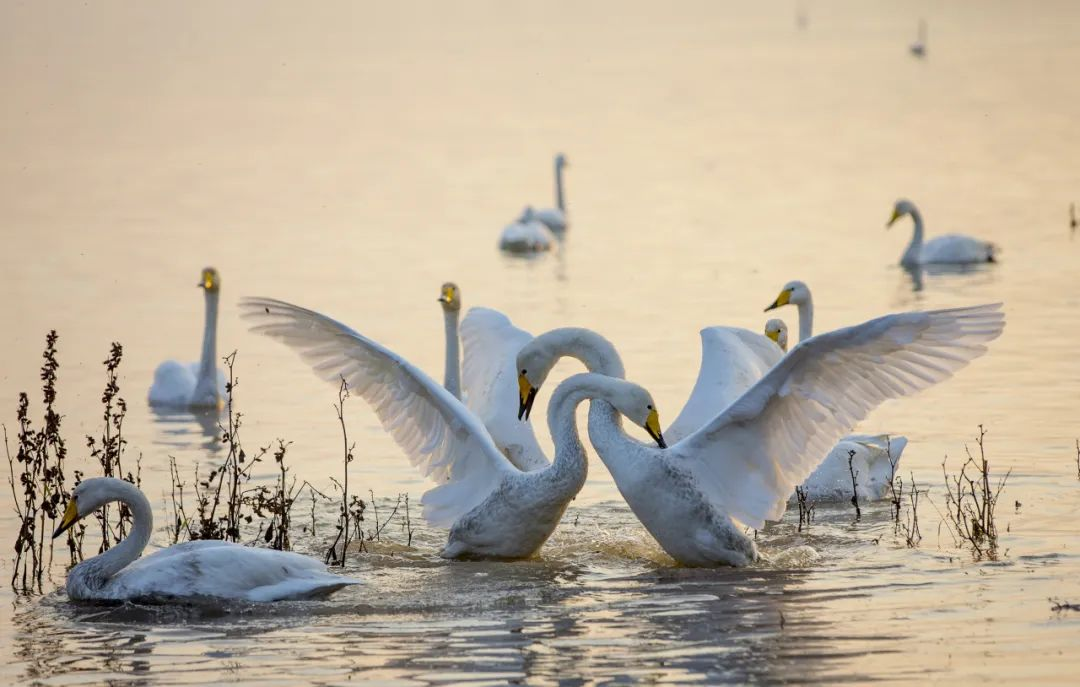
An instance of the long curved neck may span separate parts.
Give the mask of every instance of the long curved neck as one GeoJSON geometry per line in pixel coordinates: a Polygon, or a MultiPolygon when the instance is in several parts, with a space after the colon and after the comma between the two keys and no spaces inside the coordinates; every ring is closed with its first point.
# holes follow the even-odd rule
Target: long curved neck
{"type": "Polygon", "coordinates": [[[565,208],[563,182],[562,171],[563,173],[563,165],[556,163],[555,168],[555,185],[556,205],[560,211],[565,212],[565,208]]]}
{"type": "Polygon", "coordinates": [[[115,500],[127,506],[133,515],[133,526],[129,535],[117,545],[80,565],[89,565],[93,571],[93,575],[105,581],[112,577],[138,558],[150,540],[153,527],[153,516],[150,503],[138,488],[127,482],[120,480],[114,480],[115,500]]]}
{"type": "Polygon", "coordinates": [[[213,391],[216,393],[217,386],[216,381],[216,336],[219,295],[217,291],[206,290],[205,295],[205,313],[204,334],[201,353],[196,393],[213,391]]]}
{"type": "Polygon", "coordinates": [[[554,362],[563,357],[572,357],[583,363],[589,372],[617,378],[625,378],[625,371],[620,355],[612,343],[602,336],[591,330],[579,327],[565,327],[548,331],[534,339],[534,344],[547,350],[554,362]]]}
{"type": "Polygon", "coordinates": [[[444,387],[457,399],[461,400],[459,337],[458,329],[459,321],[459,311],[446,309],[444,313],[446,348],[445,364],[444,387]]]}
{"type": "Polygon", "coordinates": [[[798,303],[799,329],[799,341],[801,342],[811,337],[813,330],[813,316],[814,312],[812,295],[808,294],[805,301],[798,303]]]}
{"type": "Polygon", "coordinates": [[[602,405],[617,416],[617,412],[606,402],[597,402],[609,393],[610,379],[602,374],[580,373],[569,378],[559,385],[552,397],[548,407],[548,423],[551,434],[555,441],[555,455],[550,469],[556,478],[582,486],[586,478],[588,465],[586,453],[579,434],[576,412],[577,406],[586,399],[594,399],[590,413],[590,428],[594,420],[594,409],[602,405]]]}
{"type": "Polygon", "coordinates": [[[920,213],[917,208],[912,208],[910,213],[913,221],[914,227],[912,238],[901,260],[901,264],[909,265],[912,264],[918,264],[924,237],[924,227],[923,220],[920,213]]]}

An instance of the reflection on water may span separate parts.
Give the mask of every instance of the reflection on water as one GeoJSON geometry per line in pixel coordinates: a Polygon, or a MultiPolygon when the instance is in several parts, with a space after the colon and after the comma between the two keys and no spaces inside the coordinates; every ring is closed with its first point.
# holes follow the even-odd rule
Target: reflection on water
{"type": "MultiPolygon", "coordinates": [[[[674,418],[696,379],[700,328],[723,323],[761,331],[764,305],[787,280],[804,279],[814,290],[819,332],[893,311],[1004,301],[1008,325],[989,353],[946,384],[875,411],[865,427],[908,435],[901,472],[927,490],[919,509],[924,541],[912,550],[897,533],[887,504],[865,504],[859,521],[846,504],[818,504],[811,529],[799,533],[796,512],[756,533],[765,561],[745,571],[676,568],[630,514],[602,463],[592,461],[588,482],[539,558],[515,563],[448,563],[437,556],[447,533],[420,527],[409,550],[397,521],[345,570],[366,582],[320,602],[205,609],[69,604],[61,592],[0,604],[0,681],[11,683],[251,684],[440,683],[898,681],[1031,683],[1075,678],[1077,613],[1054,613],[1045,599],[1080,600],[1075,390],[1080,387],[1075,250],[1060,213],[1080,187],[1080,90],[1075,89],[1080,3],[997,0],[934,6],[934,60],[910,60],[908,29],[918,18],[907,4],[843,0],[797,8],[736,2],[600,3],[365,5],[335,0],[304,6],[242,0],[227,4],[157,3],[133,9],[96,4],[0,3],[0,81],[6,97],[0,130],[0,261],[7,328],[0,340],[0,418],[10,422],[17,391],[37,389],[42,337],[60,331],[59,407],[73,469],[93,470],[78,437],[100,434],[101,359],[112,340],[125,344],[120,381],[128,452],[142,454],[143,487],[164,523],[171,455],[184,480],[222,457],[215,414],[157,413],[142,402],[160,360],[199,341],[202,303],[177,293],[207,263],[223,274],[218,351],[237,351],[238,403],[249,453],[284,437],[291,474],[329,492],[343,466],[334,392],[280,345],[248,333],[234,306],[242,295],[278,297],[331,314],[442,379],[444,320],[433,293],[447,279],[461,286],[465,304],[497,307],[528,332],[572,325],[590,326],[616,344],[632,379],[649,388],[666,419],[674,418]],[[976,563],[939,527],[944,456],[954,465],[981,422],[994,471],[1014,470],[1001,502],[1002,558],[976,563]],[[899,268],[900,238],[881,230],[882,209],[903,193],[916,197],[938,226],[1002,245],[1001,262],[968,270],[899,268]],[[526,199],[551,186],[549,160],[558,149],[572,156],[570,226],[558,252],[523,260],[498,253],[497,233],[526,199]]],[[[351,399],[346,421],[357,446],[349,480],[382,508],[402,492],[417,498],[427,486],[359,400],[351,399]]],[[[316,508],[316,534],[293,537],[299,549],[319,557],[329,544],[334,505],[316,508]]],[[[0,540],[12,540],[12,504],[0,503],[0,540]]],[[[568,362],[554,370],[551,387],[580,368],[568,362]]],[[[256,468],[255,484],[274,479],[265,463],[256,468]]],[[[293,520],[311,530],[307,503],[293,520]]]]}

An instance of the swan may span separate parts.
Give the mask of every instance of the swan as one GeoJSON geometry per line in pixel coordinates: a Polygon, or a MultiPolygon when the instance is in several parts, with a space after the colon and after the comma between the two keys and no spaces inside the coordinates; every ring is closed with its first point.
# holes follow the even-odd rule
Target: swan
{"type": "Polygon", "coordinates": [[[519,253],[523,254],[543,252],[553,250],[557,244],[557,239],[548,227],[538,219],[534,210],[530,207],[526,207],[520,217],[513,223],[504,228],[499,238],[499,248],[510,253],[519,253]]]}
{"type": "Polygon", "coordinates": [[[535,213],[535,219],[542,223],[549,229],[557,234],[565,231],[568,225],[565,206],[563,183],[563,171],[569,164],[564,154],[558,153],[554,159],[555,182],[555,199],[556,207],[539,209],[535,213]]]}
{"type": "Polygon", "coordinates": [[[461,297],[459,288],[453,282],[447,282],[442,285],[438,301],[442,306],[444,313],[445,335],[445,361],[444,386],[457,400],[462,400],[462,394],[460,378],[459,325],[459,318],[461,307],[461,297]]]}
{"type": "Polygon", "coordinates": [[[1070,207],[1069,211],[1070,217],[1070,223],[1071,235],[1074,234],[1079,225],[1075,211],[1075,203],[1070,203],[1070,207]]]}
{"type": "Polygon", "coordinates": [[[787,353],[788,343],[788,331],[785,323],[779,319],[774,318],[767,321],[765,327],[765,335],[776,343],[783,352],[787,353]]]}
{"type": "MultiPolygon", "coordinates": [[[[906,437],[898,435],[860,435],[847,435],[831,449],[824,459],[802,486],[810,499],[823,501],[850,498],[852,494],[851,471],[856,471],[856,491],[862,500],[878,500],[885,496],[894,477],[902,454],[908,442],[906,437]]],[[[810,290],[804,282],[796,280],[785,285],[778,296],[766,311],[786,305],[797,305],[801,343],[813,336],[813,302],[810,290]]],[[[776,322],[786,343],[786,325],[780,320],[770,320],[770,324],[776,322]]]]}
{"type": "Polygon", "coordinates": [[[223,371],[216,366],[216,338],[218,306],[220,290],[220,276],[213,267],[203,269],[201,279],[197,286],[205,291],[205,320],[201,358],[199,362],[186,364],[171,360],[163,362],[156,368],[153,382],[148,394],[148,400],[151,405],[170,407],[199,408],[218,408],[225,393],[225,379],[223,371]]]}
{"type": "Polygon", "coordinates": [[[918,28],[917,40],[908,47],[912,55],[921,58],[925,56],[926,52],[927,33],[925,20],[919,19],[918,28]]]}
{"type": "Polygon", "coordinates": [[[512,559],[532,556],[553,532],[568,504],[583,486],[587,472],[586,454],[577,431],[575,409],[585,399],[602,399],[648,432],[658,444],[663,445],[657,413],[647,392],[628,382],[593,373],[581,373],[561,383],[549,403],[548,422],[557,448],[551,465],[528,472],[515,467],[498,448],[480,419],[419,369],[386,348],[325,315],[273,299],[247,298],[241,302],[242,316],[254,322],[252,330],[278,340],[296,350],[321,378],[333,381],[344,377],[352,390],[370,403],[383,425],[417,468],[437,484],[422,499],[424,517],[431,525],[450,528],[447,544],[440,554],[446,558],[477,557],[512,559]]]}
{"type": "Polygon", "coordinates": [[[914,225],[914,231],[912,239],[901,258],[900,264],[906,267],[931,264],[961,264],[995,262],[997,247],[992,243],[960,234],[948,234],[937,237],[923,243],[924,228],[922,216],[914,204],[910,200],[901,199],[896,201],[892,214],[885,228],[891,227],[902,216],[911,215],[914,225]]]}
{"type": "MultiPolygon", "coordinates": [[[[797,346],[741,397],[693,434],[663,451],[649,447],[626,435],[617,422],[589,422],[589,437],[633,512],[666,552],[681,563],[692,566],[745,565],[759,558],[755,545],[742,528],[758,528],[781,517],[792,489],[809,475],[829,447],[882,401],[915,393],[945,379],[987,350],[986,344],[1001,334],[1004,324],[1000,303],[959,309],[893,314],[813,337],[797,346]]],[[[519,408],[525,408],[535,397],[535,382],[527,369],[519,380],[519,408]]]]}
{"type": "Polygon", "coordinates": [[[118,501],[130,509],[134,521],[131,533],[120,543],[106,552],[78,564],[68,572],[66,584],[67,595],[74,600],[118,600],[185,601],[204,599],[225,599],[257,602],[313,598],[327,595],[345,586],[359,584],[359,580],[330,573],[320,561],[295,553],[249,547],[222,541],[195,541],[174,545],[139,558],[150,539],[153,527],[152,507],[144,494],[134,484],[111,477],[88,478],[75,487],[60,523],[53,535],[54,540],[80,520],[110,502],[118,501]]]}

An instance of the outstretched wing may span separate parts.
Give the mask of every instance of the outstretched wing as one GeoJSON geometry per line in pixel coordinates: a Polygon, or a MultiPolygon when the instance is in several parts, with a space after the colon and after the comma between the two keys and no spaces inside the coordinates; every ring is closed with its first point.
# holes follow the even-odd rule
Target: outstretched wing
{"type": "Polygon", "coordinates": [[[986,351],[986,344],[1001,334],[1005,323],[1000,303],[974,307],[890,315],[813,337],[803,342],[717,418],[670,449],[672,457],[693,471],[700,487],[719,506],[748,526],[761,527],[766,519],[778,519],[783,513],[786,498],[796,484],[801,484],[841,436],[885,400],[911,394],[943,380],[986,351]]]}
{"type": "Polygon", "coordinates": [[[783,353],[774,343],[764,336],[748,330],[734,327],[716,326],[701,329],[702,353],[701,364],[695,385],[681,412],[663,434],[669,443],[674,444],[693,433],[724,410],[755,383],[783,357],[783,353]]]}
{"type": "Polygon", "coordinates": [[[460,327],[464,356],[462,369],[464,394],[467,406],[484,424],[496,445],[521,470],[533,470],[547,466],[548,462],[535,436],[531,423],[519,421],[515,413],[518,403],[516,359],[517,353],[534,338],[531,334],[515,327],[505,315],[493,309],[475,307],[470,309],[460,327]]]}
{"type": "Polygon", "coordinates": [[[440,485],[426,492],[423,500],[425,517],[434,525],[447,526],[484,500],[513,467],[499,451],[481,422],[444,388],[406,360],[341,323],[319,313],[280,301],[266,298],[245,298],[240,303],[242,316],[253,323],[252,330],[279,340],[298,352],[321,378],[337,383],[344,377],[351,392],[364,398],[374,409],[382,425],[420,471],[440,485]]]}

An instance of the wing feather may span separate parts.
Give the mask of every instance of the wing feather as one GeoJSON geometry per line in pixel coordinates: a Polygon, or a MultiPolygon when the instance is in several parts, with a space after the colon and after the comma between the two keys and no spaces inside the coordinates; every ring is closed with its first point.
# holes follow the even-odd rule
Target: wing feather
{"type": "Polygon", "coordinates": [[[317,312],[277,300],[264,298],[246,298],[240,304],[242,317],[252,322],[252,330],[278,340],[295,349],[321,378],[336,383],[345,378],[351,392],[362,397],[371,405],[382,425],[421,473],[440,484],[423,496],[424,515],[433,525],[448,526],[485,499],[514,468],[497,448],[483,424],[444,388],[403,358],[339,322],[317,312]]]}
{"type": "Polygon", "coordinates": [[[890,315],[813,337],[801,343],[719,416],[669,450],[673,458],[683,459],[709,498],[735,518],[752,527],[761,527],[766,519],[779,519],[793,486],[802,483],[840,438],[882,401],[915,393],[945,379],[987,350],[986,344],[999,336],[1005,326],[1001,303],[974,307],[890,315]]]}

